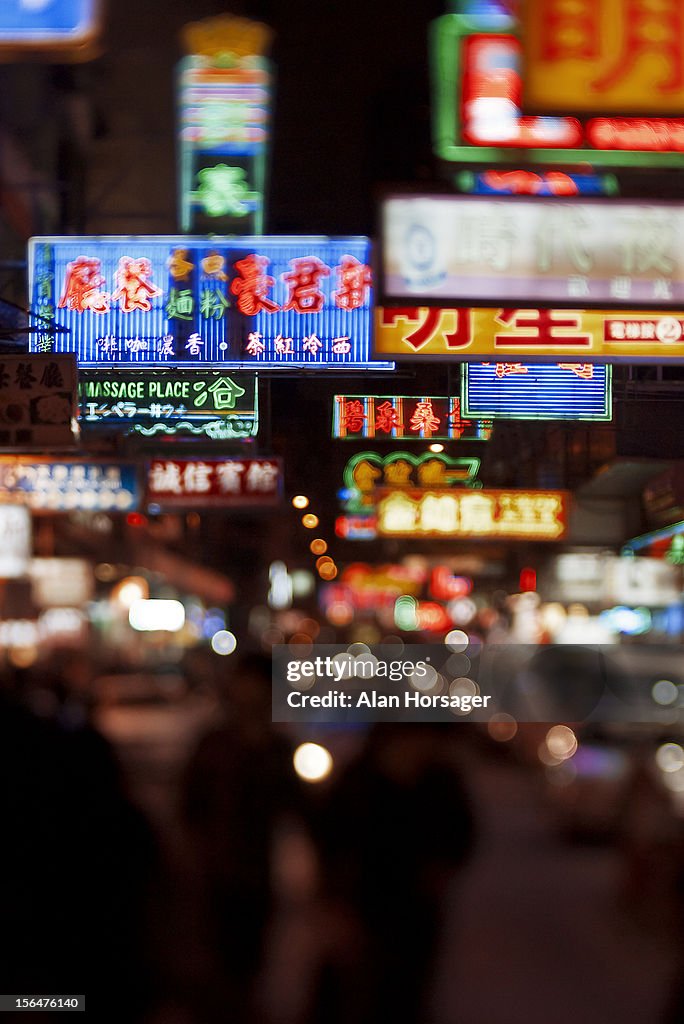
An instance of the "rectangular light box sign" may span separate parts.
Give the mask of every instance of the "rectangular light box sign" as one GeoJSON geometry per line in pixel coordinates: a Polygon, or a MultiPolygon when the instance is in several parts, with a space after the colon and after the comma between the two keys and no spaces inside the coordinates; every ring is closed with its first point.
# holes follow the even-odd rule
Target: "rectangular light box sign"
{"type": "Polygon", "coordinates": [[[44,451],[48,447],[53,450],[75,447],[78,437],[76,390],[77,386],[77,365],[73,355],[36,354],[29,355],[0,355],[0,449],[44,451]]]}
{"type": "Polygon", "coordinates": [[[82,371],[79,376],[80,416],[84,423],[104,423],[126,427],[132,424],[189,420],[219,418],[243,424],[249,422],[251,429],[247,436],[255,434],[258,426],[257,376],[252,373],[218,373],[210,371],[126,370],[113,370],[82,371]]]}
{"type": "Polygon", "coordinates": [[[134,463],[81,461],[69,459],[28,458],[0,456],[0,502],[26,505],[34,512],[50,513],[76,510],[98,512],[127,512],[139,506],[139,495],[136,468],[134,463]]]}
{"type": "Polygon", "coordinates": [[[534,364],[517,362],[464,363],[462,374],[462,406],[465,416],[488,416],[492,419],[521,419],[610,421],[612,417],[611,367],[586,363],[534,364]]]}
{"type": "Polygon", "coordinates": [[[283,473],[281,460],[277,458],[251,457],[249,458],[153,459],[148,468],[146,500],[149,510],[196,507],[217,508],[272,506],[278,504],[282,490],[283,473]]]}
{"type": "Polygon", "coordinates": [[[241,369],[392,369],[394,364],[370,360],[373,301],[369,240],[365,238],[285,237],[87,237],[36,237],[29,242],[29,277],[33,326],[32,347],[38,351],[74,352],[81,368],[146,367],[241,369]]]}
{"type": "MultiPolygon", "coordinates": [[[[523,151],[527,165],[568,167],[582,165],[619,168],[684,167],[684,120],[681,115],[682,9],[677,0],[663,0],[669,11],[650,15],[667,26],[665,43],[644,14],[648,0],[603,0],[594,4],[580,3],[552,18],[536,4],[524,4],[526,25],[516,37],[516,20],[479,6],[477,10],[443,16],[431,24],[431,56],[433,99],[433,143],[436,154],[446,162],[490,165],[518,162],[523,151]],[[541,37],[549,44],[539,61],[541,37]],[[610,21],[606,17],[607,5],[614,7],[610,21]],[[528,58],[523,69],[523,45],[528,58]]],[[[556,0],[541,0],[545,8],[556,0]]]]}
{"type": "Polygon", "coordinates": [[[3,0],[0,10],[0,49],[35,50],[64,48],[68,51],[76,51],[90,43],[99,29],[100,10],[101,6],[100,0],[3,0]]]}
{"type": "Polygon", "coordinates": [[[586,361],[609,363],[684,363],[684,311],[650,311],[525,308],[449,308],[404,306],[379,308],[376,313],[375,350],[378,356],[407,361],[436,359],[463,362],[482,361],[483,355],[500,361],[517,359],[541,361],[586,361]]]}
{"type": "Polygon", "coordinates": [[[562,539],[566,532],[569,496],[567,492],[549,491],[466,490],[447,492],[413,492],[409,490],[389,492],[377,503],[377,532],[379,536],[403,536],[484,539],[492,538],[553,541],[562,539]]]}
{"type": "Polygon", "coordinates": [[[461,416],[461,401],[458,397],[404,396],[349,396],[335,395],[333,401],[332,438],[350,440],[376,438],[389,441],[396,440],[489,440],[493,427],[491,421],[466,419],[461,416]]]}
{"type": "Polygon", "coordinates": [[[617,199],[557,199],[510,197],[500,200],[482,196],[394,195],[384,201],[382,209],[382,288],[384,304],[527,305],[665,308],[684,304],[684,203],[617,199]]]}
{"type": "Polygon", "coordinates": [[[554,0],[535,0],[534,4],[523,4],[521,11],[521,35],[524,57],[524,100],[531,109],[555,115],[560,110],[623,115],[627,112],[656,115],[680,115],[684,107],[684,8],[679,0],[665,0],[655,6],[651,0],[599,0],[571,5],[554,0]]]}
{"type": "Polygon", "coordinates": [[[2,503],[0,507],[0,579],[18,578],[25,575],[30,564],[32,541],[31,518],[28,509],[15,505],[2,503]]]}

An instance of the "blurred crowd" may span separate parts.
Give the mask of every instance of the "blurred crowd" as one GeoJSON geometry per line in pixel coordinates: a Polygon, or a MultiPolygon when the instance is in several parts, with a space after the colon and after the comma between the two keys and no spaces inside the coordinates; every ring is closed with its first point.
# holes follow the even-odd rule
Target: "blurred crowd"
{"type": "MultiPolygon", "coordinates": [[[[136,796],[136,775],[122,771],[115,748],[101,735],[87,661],[75,655],[48,669],[4,672],[0,694],[1,813],[4,826],[0,871],[0,970],[3,993],[83,993],[97,1020],[151,1024],[362,1024],[391,1020],[393,1024],[472,1023],[471,1010],[437,1011],[434,1002],[435,973],[447,945],[453,961],[470,936],[444,930],[450,910],[459,899],[467,869],[482,855],[480,808],[472,783],[473,766],[488,761],[531,777],[530,793],[539,789],[530,762],[471,725],[379,725],[363,731],[340,730],[335,770],[315,785],[296,772],[292,755],[301,738],[271,723],[271,662],[255,653],[236,660],[231,671],[213,681],[215,702],[209,723],[175,773],[171,791],[172,812],[162,826],[136,796]]],[[[679,826],[668,816],[644,751],[636,749],[611,834],[621,862],[611,912],[630,929],[666,929],[674,962],[684,948],[684,857],[679,826]]],[[[664,987],[654,1024],[684,1020],[684,996],[675,979],[664,987]]],[[[500,1024],[519,1018],[506,1016],[503,992],[500,1024]]]]}

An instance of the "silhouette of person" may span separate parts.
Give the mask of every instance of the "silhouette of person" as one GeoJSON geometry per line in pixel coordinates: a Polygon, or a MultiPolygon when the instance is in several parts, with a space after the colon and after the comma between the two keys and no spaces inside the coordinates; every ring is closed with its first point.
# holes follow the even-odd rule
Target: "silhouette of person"
{"type": "Polygon", "coordinates": [[[438,945],[446,890],[456,869],[464,863],[473,842],[473,817],[458,774],[444,755],[443,736],[439,726],[400,724],[375,726],[365,748],[332,788],[321,816],[319,837],[327,897],[332,908],[333,928],[340,928],[357,947],[355,957],[347,948],[342,957],[342,970],[324,964],[315,1020],[355,1022],[390,1020],[395,1024],[415,1024],[423,1019],[422,1010],[438,945]]]}

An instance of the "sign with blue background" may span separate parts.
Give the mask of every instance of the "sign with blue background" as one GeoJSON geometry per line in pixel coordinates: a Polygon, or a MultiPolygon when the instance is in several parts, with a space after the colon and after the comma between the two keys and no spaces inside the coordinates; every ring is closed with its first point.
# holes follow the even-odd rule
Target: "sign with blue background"
{"type": "Polygon", "coordinates": [[[373,298],[368,238],[282,237],[127,237],[36,237],[29,242],[29,269],[34,351],[75,352],[81,368],[144,367],[308,369],[392,369],[394,364],[370,360],[373,298]]]}
{"type": "Polygon", "coordinates": [[[486,417],[492,419],[519,419],[612,420],[611,366],[584,363],[534,364],[514,362],[505,362],[465,363],[462,368],[462,416],[467,417],[486,417]]]}
{"type": "Polygon", "coordinates": [[[92,31],[97,14],[98,4],[97,0],[4,0],[0,6],[0,42],[17,44],[26,43],[33,45],[37,43],[56,44],[64,42],[73,42],[76,37],[87,35],[92,31]]]}

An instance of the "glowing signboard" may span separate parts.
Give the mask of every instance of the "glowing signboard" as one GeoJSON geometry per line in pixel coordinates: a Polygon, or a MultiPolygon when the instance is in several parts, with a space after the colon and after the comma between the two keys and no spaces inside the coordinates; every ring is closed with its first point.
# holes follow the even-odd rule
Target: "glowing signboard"
{"type": "Polygon", "coordinates": [[[357,496],[372,497],[377,488],[387,487],[398,488],[418,488],[451,487],[455,485],[478,486],[476,478],[480,467],[480,459],[467,457],[454,458],[442,453],[424,453],[418,456],[408,452],[399,451],[388,455],[382,455],[376,452],[361,452],[354,455],[347,463],[344,470],[344,483],[352,500],[357,496]]]}
{"type": "Polygon", "coordinates": [[[449,492],[413,492],[409,490],[389,492],[378,502],[376,530],[379,536],[416,536],[454,538],[499,538],[529,540],[559,540],[565,535],[569,497],[567,492],[551,491],[468,490],[449,492]]]}
{"type": "Polygon", "coordinates": [[[606,421],[612,419],[611,380],[611,367],[589,363],[533,364],[517,362],[464,363],[462,381],[462,407],[465,415],[510,419],[551,419],[606,421]]]}
{"type": "MultiPolygon", "coordinates": [[[[623,167],[637,166],[684,167],[684,118],[635,116],[600,116],[613,110],[609,102],[595,104],[597,116],[586,121],[567,116],[536,116],[527,109],[527,77],[521,74],[522,44],[514,34],[515,20],[490,13],[487,7],[466,16],[456,13],[439,18],[431,25],[434,114],[433,137],[435,152],[446,161],[494,164],[520,160],[520,149],[529,163],[623,167]]],[[[668,51],[659,65],[652,50],[636,73],[663,82],[663,66],[671,62],[671,50],[681,50],[682,38],[670,40],[669,29],[659,23],[660,14],[653,14],[654,24],[644,33],[644,18],[629,19],[615,38],[628,40],[632,31],[641,36],[640,48],[649,33],[647,48],[661,45],[658,33],[665,30],[668,51]]],[[[549,82],[572,90],[572,102],[554,109],[554,114],[563,115],[575,109],[582,90],[555,72],[540,76],[536,99],[548,96],[549,82]]],[[[538,5],[527,4],[528,20],[536,26],[536,34],[563,31],[562,26],[539,16],[538,5]]],[[[624,110],[627,115],[654,104],[658,112],[666,111],[656,90],[645,90],[636,106],[632,103],[624,110]]],[[[581,34],[571,28],[564,36],[564,46],[571,46],[581,34]]],[[[645,0],[604,0],[637,7],[645,7],[645,0]]],[[[564,12],[571,20],[586,3],[581,0],[572,13],[564,12]]],[[[630,74],[632,69],[629,62],[622,69],[630,74]]],[[[610,86],[610,77],[601,84],[610,86]]],[[[675,0],[662,0],[667,6],[675,0]]]]}
{"type": "Polygon", "coordinates": [[[84,423],[105,423],[126,429],[132,425],[144,424],[148,430],[155,424],[178,427],[180,421],[210,420],[217,417],[225,421],[225,436],[229,438],[254,436],[258,428],[257,375],[234,373],[229,374],[185,370],[174,373],[155,370],[81,371],[79,378],[80,415],[84,423]]]}
{"type": "Polygon", "coordinates": [[[270,42],[271,31],[264,25],[227,14],[185,26],[183,37],[188,55],[179,66],[180,173],[180,221],[183,232],[204,231],[246,234],[259,234],[263,230],[265,185],[270,112],[271,70],[265,54],[270,42]]]}
{"type": "Polygon", "coordinates": [[[76,352],[80,367],[143,366],[289,369],[296,368],[392,369],[392,363],[370,363],[372,296],[369,241],[365,238],[281,237],[276,238],[112,237],[33,238],[29,245],[29,270],[35,350],[76,352]]]}
{"type": "Polygon", "coordinates": [[[15,51],[18,57],[25,56],[27,51],[35,51],[48,57],[53,54],[63,60],[87,59],[93,56],[92,45],[100,27],[100,0],[3,0],[0,10],[0,52],[7,57],[7,51],[15,51]]]}
{"type": "Polygon", "coordinates": [[[654,5],[651,0],[583,0],[571,4],[558,0],[535,0],[534,5],[526,4],[522,6],[521,23],[524,57],[524,102],[534,109],[551,113],[566,110],[609,113],[680,114],[684,111],[684,8],[679,0],[664,0],[654,5]]]}
{"type": "Polygon", "coordinates": [[[154,459],[148,468],[146,497],[149,509],[183,508],[200,506],[214,508],[249,506],[271,506],[279,503],[282,487],[282,462],[276,458],[254,457],[255,458],[154,459]]]}
{"type": "Polygon", "coordinates": [[[135,465],[131,463],[79,461],[70,459],[26,458],[0,457],[0,502],[28,505],[33,512],[57,512],[77,510],[92,511],[126,512],[136,507],[139,499],[135,465]]]}
{"type": "Polygon", "coordinates": [[[0,504],[0,579],[18,578],[24,575],[28,568],[31,555],[31,517],[28,509],[14,505],[0,504]]]}
{"type": "Polygon", "coordinates": [[[484,196],[442,195],[390,195],[382,205],[382,289],[385,302],[395,303],[456,304],[511,305],[624,306],[668,308],[684,302],[684,203],[656,201],[508,197],[504,202],[484,196]]]}
{"type": "Polygon", "coordinates": [[[541,171],[534,171],[527,169],[492,169],[477,172],[469,171],[460,171],[456,178],[459,189],[467,194],[486,195],[516,195],[520,194],[550,196],[595,195],[614,195],[618,193],[618,182],[613,174],[577,174],[559,170],[541,171]]]}
{"type": "Polygon", "coordinates": [[[35,355],[0,355],[0,448],[12,448],[18,450],[73,448],[78,440],[78,426],[76,420],[76,386],[77,372],[76,361],[72,355],[35,355]]]}
{"type": "Polygon", "coordinates": [[[459,362],[482,361],[483,356],[494,357],[498,360],[527,359],[550,361],[571,358],[575,361],[675,363],[684,362],[684,311],[658,312],[607,311],[556,309],[444,309],[432,307],[379,308],[376,321],[375,348],[377,356],[401,360],[453,359],[459,362]]]}
{"type": "Polygon", "coordinates": [[[335,395],[333,402],[333,419],[332,434],[333,438],[350,440],[374,438],[386,440],[489,440],[492,430],[492,422],[485,420],[470,420],[461,416],[461,400],[457,398],[422,396],[347,396],[335,395]]]}

